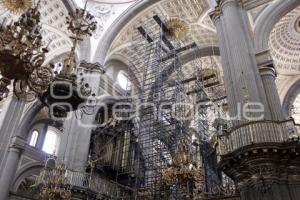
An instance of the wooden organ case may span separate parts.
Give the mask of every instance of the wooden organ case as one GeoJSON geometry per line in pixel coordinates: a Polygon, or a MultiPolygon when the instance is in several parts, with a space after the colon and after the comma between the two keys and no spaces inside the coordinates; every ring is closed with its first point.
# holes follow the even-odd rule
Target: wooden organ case
{"type": "Polygon", "coordinates": [[[101,112],[98,117],[98,123],[102,125],[95,129],[92,136],[90,152],[92,159],[95,164],[95,171],[99,174],[105,179],[114,181],[117,184],[129,188],[132,192],[137,185],[137,179],[142,179],[143,173],[143,166],[142,157],[138,150],[138,143],[133,123],[129,120],[125,120],[119,121],[112,117],[105,121],[101,117],[101,112]]]}

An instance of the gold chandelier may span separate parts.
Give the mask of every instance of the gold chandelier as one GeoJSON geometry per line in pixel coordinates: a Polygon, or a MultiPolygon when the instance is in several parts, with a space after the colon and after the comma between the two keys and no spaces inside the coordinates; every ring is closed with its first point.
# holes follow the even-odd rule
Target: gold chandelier
{"type": "Polygon", "coordinates": [[[180,141],[176,155],[174,156],[172,166],[168,168],[163,170],[162,176],[162,180],[164,184],[168,187],[175,186],[175,185],[181,187],[181,188],[185,194],[188,194],[192,192],[190,192],[190,188],[188,188],[189,183],[198,184],[202,184],[204,181],[204,172],[202,168],[198,166],[193,162],[193,158],[191,153],[190,153],[187,140],[184,139],[180,140],[180,141]]]}
{"type": "Polygon", "coordinates": [[[72,196],[71,187],[69,183],[69,179],[67,177],[67,170],[65,166],[66,165],[57,165],[55,159],[53,158],[49,158],[46,163],[44,168],[37,179],[37,186],[41,187],[40,192],[40,197],[44,200],[55,199],[70,200],[72,196]]]}
{"type": "Polygon", "coordinates": [[[18,21],[11,24],[5,27],[0,27],[0,70],[1,74],[0,85],[0,100],[8,96],[9,91],[8,87],[13,80],[13,89],[16,96],[26,101],[33,101],[37,95],[44,93],[47,89],[53,78],[53,74],[50,65],[44,66],[45,56],[48,51],[47,48],[43,48],[41,32],[40,17],[40,11],[39,13],[37,6],[34,8],[30,8],[26,13],[22,14],[18,21]]]}
{"type": "Polygon", "coordinates": [[[6,9],[15,14],[19,14],[23,13],[29,9],[31,8],[32,4],[32,0],[1,0],[1,3],[6,9]]]}

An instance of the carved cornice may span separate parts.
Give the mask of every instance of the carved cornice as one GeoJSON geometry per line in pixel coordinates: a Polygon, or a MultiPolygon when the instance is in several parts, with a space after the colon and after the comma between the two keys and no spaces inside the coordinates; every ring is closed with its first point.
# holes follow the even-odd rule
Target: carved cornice
{"type": "Polygon", "coordinates": [[[265,75],[270,76],[276,77],[277,75],[276,71],[274,67],[273,63],[263,66],[259,67],[259,71],[261,76],[267,76],[265,75]]]}
{"type": "Polygon", "coordinates": [[[269,50],[267,50],[256,54],[256,58],[259,71],[261,76],[266,75],[270,75],[276,77],[277,75],[273,62],[273,60],[272,58],[269,50]]]}
{"type": "Polygon", "coordinates": [[[216,23],[216,20],[218,20],[222,14],[223,7],[229,3],[243,4],[243,0],[217,0],[217,5],[213,11],[209,13],[209,15],[213,22],[216,23]]]}
{"type": "Polygon", "coordinates": [[[273,60],[269,50],[265,50],[265,51],[260,52],[256,54],[256,59],[258,67],[264,66],[266,65],[273,64],[273,60]]]}
{"type": "Polygon", "coordinates": [[[219,164],[221,170],[222,170],[230,177],[238,183],[239,189],[245,190],[250,187],[260,189],[268,189],[268,187],[275,183],[279,183],[289,181],[289,183],[300,183],[300,145],[299,141],[292,140],[284,143],[266,143],[248,146],[233,153],[222,157],[222,158],[219,164]],[[265,183],[264,188],[260,185],[264,182],[265,183]]]}
{"type": "Polygon", "coordinates": [[[217,6],[214,11],[210,12],[209,15],[213,23],[216,24],[217,20],[219,20],[222,14],[221,10],[220,10],[217,6]]]}
{"type": "Polygon", "coordinates": [[[246,10],[249,10],[257,8],[263,5],[265,5],[270,2],[274,0],[243,0],[243,4],[246,10]]]}
{"type": "Polygon", "coordinates": [[[12,138],[10,147],[11,149],[9,150],[17,151],[19,152],[24,150],[26,145],[27,141],[20,137],[16,136],[12,138]]]}
{"type": "Polygon", "coordinates": [[[217,0],[217,4],[220,10],[222,10],[224,6],[228,4],[228,3],[232,3],[241,4],[245,1],[243,0],[217,0]]]}
{"type": "Polygon", "coordinates": [[[99,63],[98,62],[96,63],[89,63],[85,61],[81,61],[80,65],[78,66],[81,68],[82,68],[86,70],[93,71],[97,71],[101,73],[101,74],[105,74],[106,71],[105,71],[103,66],[99,63]]]}

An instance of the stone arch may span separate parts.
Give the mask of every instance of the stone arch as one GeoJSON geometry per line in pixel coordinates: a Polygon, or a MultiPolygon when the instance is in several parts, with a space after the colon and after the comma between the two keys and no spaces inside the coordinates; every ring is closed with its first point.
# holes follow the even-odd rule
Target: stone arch
{"type": "Polygon", "coordinates": [[[39,162],[33,162],[35,163],[30,163],[25,165],[18,170],[14,179],[12,186],[12,190],[13,192],[17,192],[19,186],[24,179],[32,175],[38,175],[43,168],[44,167],[43,163],[39,162]]]}
{"type": "Polygon", "coordinates": [[[26,140],[27,136],[28,138],[29,131],[31,127],[32,123],[32,121],[37,114],[44,106],[40,101],[38,101],[34,103],[26,113],[23,118],[18,127],[17,130],[19,136],[26,140]]]}
{"type": "MultiPolygon", "coordinates": [[[[132,79],[137,80],[136,76],[131,68],[130,69],[131,64],[123,55],[117,54],[113,54],[113,55],[109,57],[109,58],[105,63],[106,69],[106,73],[107,73],[109,77],[111,77],[114,81],[117,80],[117,76],[118,74],[121,70],[126,72],[130,77],[135,77],[132,79]],[[119,66],[116,68],[113,66],[115,65],[119,66]]],[[[141,86],[139,82],[134,82],[134,85],[139,89],[141,86]]]]}
{"type": "Polygon", "coordinates": [[[255,49],[257,53],[261,52],[270,48],[268,43],[270,34],[275,24],[284,16],[289,12],[295,8],[300,5],[300,1],[298,0],[276,0],[267,7],[260,15],[254,25],[254,39],[255,49]]]}
{"type": "Polygon", "coordinates": [[[290,106],[292,105],[296,98],[300,93],[300,79],[298,79],[288,90],[283,100],[282,107],[284,114],[286,117],[290,116],[290,106]]]}
{"type": "Polygon", "coordinates": [[[129,69],[130,63],[123,57],[125,56],[119,55],[111,55],[109,59],[105,64],[106,75],[107,75],[114,80],[116,80],[118,72],[122,70],[123,71],[129,71],[129,69]]]}
{"type": "MultiPolygon", "coordinates": [[[[180,59],[181,61],[182,66],[183,65],[198,58],[209,56],[220,56],[220,52],[219,47],[215,46],[211,46],[213,47],[207,47],[197,48],[185,54],[181,55],[180,59]]],[[[112,55],[108,60],[105,65],[109,67],[109,64],[114,62],[118,62],[123,64],[129,66],[130,64],[123,56],[119,55],[112,55]]],[[[166,81],[169,76],[173,73],[173,64],[172,64],[168,66],[161,72],[166,74],[168,75],[163,77],[166,78],[162,81],[166,81]]],[[[135,78],[135,75],[132,70],[128,67],[128,72],[130,76],[134,76],[135,78]]],[[[136,85],[138,90],[139,90],[141,83],[137,82],[133,83],[136,85]]],[[[138,79],[134,78],[132,79],[136,80],[138,79]]]]}
{"type": "MultiPolygon", "coordinates": [[[[185,54],[180,57],[181,63],[183,65],[194,60],[198,58],[209,56],[220,56],[220,52],[219,47],[204,47],[202,48],[198,48],[190,52],[185,54]]],[[[156,85],[156,82],[159,81],[161,82],[166,81],[169,77],[174,71],[174,69],[173,64],[170,64],[170,65],[166,67],[167,68],[163,70],[162,73],[167,75],[168,76],[163,76],[163,79],[158,80],[157,79],[153,85],[156,85]]],[[[152,89],[150,93],[154,93],[152,89]]],[[[150,94],[149,96],[151,96],[150,94]]]]}
{"type": "Polygon", "coordinates": [[[108,29],[104,34],[96,50],[95,56],[92,59],[93,62],[99,62],[103,64],[105,62],[106,56],[113,41],[118,34],[127,23],[131,20],[139,13],[152,5],[162,0],[145,0],[143,1],[139,1],[132,6],[128,9],[120,16],[115,20],[115,21],[108,29]]]}

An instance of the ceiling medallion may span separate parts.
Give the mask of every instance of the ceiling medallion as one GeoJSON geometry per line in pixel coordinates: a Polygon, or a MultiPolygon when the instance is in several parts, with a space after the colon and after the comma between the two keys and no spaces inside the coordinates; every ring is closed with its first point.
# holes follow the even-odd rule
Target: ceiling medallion
{"type": "Polygon", "coordinates": [[[37,6],[34,8],[30,8],[26,13],[22,14],[18,21],[11,24],[5,27],[0,27],[0,70],[1,74],[0,85],[0,100],[4,99],[8,95],[9,91],[8,87],[13,80],[13,87],[14,93],[18,98],[28,102],[35,100],[36,96],[46,92],[53,78],[52,70],[50,66],[43,66],[46,54],[48,52],[47,48],[42,48],[42,37],[40,21],[40,13],[37,6]]]}
{"type": "Polygon", "coordinates": [[[294,27],[296,32],[300,34],[300,16],[296,19],[294,27]]]}
{"type": "Polygon", "coordinates": [[[21,14],[25,12],[29,9],[31,8],[32,4],[32,0],[1,0],[1,3],[6,9],[15,14],[21,14]]]}
{"type": "Polygon", "coordinates": [[[179,39],[183,38],[187,36],[189,32],[189,26],[185,21],[178,19],[170,19],[167,23],[167,25],[169,29],[169,37],[179,39]]]}
{"type": "Polygon", "coordinates": [[[52,107],[52,114],[56,117],[65,117],[68,112],[77,110],[80,104],[85,103],[91,94],[91,89],[88,83],[84,83],[83,79],[78,80],[76,73],[77,65],[75,49],[79,41],[83,40],[83,37],[87,36],[91,36],[97,27],[97,23],[94,17],[84,9],[78,9],[67,18],[68,29],[72,34],[71,38],[73,41],[73,46],[66,59],[64,60],[63,65],[61,72],[57,74],[47,92],[41,97],[41,101],[45,103],[48,107],[52,107]]]}

